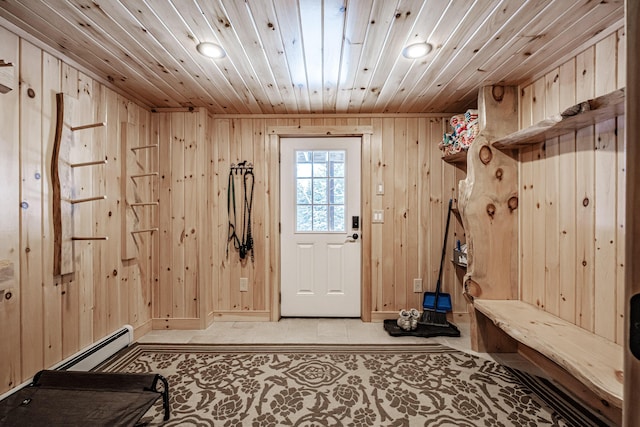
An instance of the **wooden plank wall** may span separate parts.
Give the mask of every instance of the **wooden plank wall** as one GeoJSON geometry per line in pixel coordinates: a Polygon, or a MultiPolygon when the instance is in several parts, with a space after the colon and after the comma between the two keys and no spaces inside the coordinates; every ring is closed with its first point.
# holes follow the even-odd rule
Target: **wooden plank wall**
{"type": "MultiPolygon", "coordinates": [[[[447,125],[448,118],[408,116],[306,116],[216,116],[211,118],[206,137],[210,144],[207,194],[185,204],[186,210],[205,205],[211,213],[210,224],[212,235],[210,252],[204,255],[211,258],[213,265],[210,299],[207,304],[208,316],[221,320],[269,320],[271,310],[271,294],[274,284],[269,282],[270,272],[280,262],[277,247],[273,244],[274,232],[269,224],[274,215],[279,215],[279,202],[277,198],[278,156],[277,147],[269,147],[267,128],[276,126],[328,126],[353,125],[372,126],[371,149],[362,169],[368,172],[362,178],[371,182],[372,195],[364,195],[363,200],[371,200],[370,210],[384,210],[385,223],[372,225],[371,245],[372,320],[394,317],[401,308],[422,307],[422,294],[412,292],[413,278],[422,278],[424,290],[434,290],[437,279],[448,199],[456,196],[457,183],[465,174],[452,166],[441,161],[441,154],[437,146],[447,125]],[[253,225],[255,261],[240,262],[237,252],[231,247],[227,258],[228,215],[227,210],[227,191],[230,164],[245,160],[254,164],[255,182],[253,225]],[[249,292],[239,292],[239,277],[249,277],[249,292]],[[378,183],[384,183],[384,195],[374,194],[378,183]]],[[[452,254],[449,248],[444,275],[444,291],[452,293],[456,312],[465,313],[466,307],[461,292],[460,279],[449,260],[452,254]]],[[[462,229],[457,225],[450,228],[449,247],[459,238],[464,241],[462,229]]],[[[170,274],[161,270],[161,285],[166,288],[161,294],[169,295],[169,287],[179,283],[162,274],[170,274]]],[[[173,127],[174,119],[159,116],[160,134],[167,134],[169,123],[173,127]]],[[[161,264],[184,270],[182,262],[170,261],[168,252],[161,256],[161,264]]],[[[162,228],[171,220],[178,221],[173,214],[165,213],[166,217],[160,221],[162,228]]],[[[162,169],[176,173],[167,160],[162,169]]],[[[160,195],[161,201],[168,196],[161,184],[160,195]]],[[[241,188],[241,180],[236,179],[236,193],[241,188]]],[[[161,151],[161,161],[169,158],[161,151]]]]}
{"type": "Polygon", "coordinates": [[[174,112],[152,114],[152,144],[158,144],[158,162],[159,210],[157,223],[159,228],[157,283],[154,294],[153,314],[154,328],[181,329],[196,329],[205,327],[209,311],[204,305],[211,304],[208,296],[210,291],[212,267],[212,236],[214,228],[208,204],[211,200],[209,180],[211,146],[206,138],[207,115],[203,109],[191,112],[174,112]]]}
{"type": "MultiPolygon", "coordinates": [[[[521,299],[619,344],[623,343],[624,286],[625,180],[625,145],[624,116],[579,130],[575,133],[548,140],[543,144],[520,151],[520,285],[521,299]]],[[[576,104],[625,86],[625,32],[621,29],[567,61],[537,80],[521,88],[520,110],[521,129],[576,104]]]]}
{"type": "Polygon", "coordinates": [[[152,247],[142,246],[139,258],[124,263],[120,261],[120,238],[121,216],[119,207],[120,193],[120,121],[132,120],[146,128],[142,134],[148,134],[150,114],[68,65],[0,27],[0,59],[13,63],[16,71],[14,90],[0,96],[0,174],[2,181],[0,197],[6,207],[0,218],[0,264],[11,266],[9,279],[0,285],[4,290],[0,303],[0,393],[11,389],[41,369],[49,367],[105,336],[125,324],[132,324],[140,333],[151,327],[151,263],[152,247]],[[75,274],[53,276],[53,227],[51,209],[50,163],[56,119],[55,96],[59,91],[74,99],[77,125],[105,121],[108,126],[76,132],[71,155],[74,162],[108,159],[108,165],[74,168],[75,198],[108,195],[106,200],[74,205],[74,234],[85,236],[106,235],[110,240],[75,242],[75,274]]]}

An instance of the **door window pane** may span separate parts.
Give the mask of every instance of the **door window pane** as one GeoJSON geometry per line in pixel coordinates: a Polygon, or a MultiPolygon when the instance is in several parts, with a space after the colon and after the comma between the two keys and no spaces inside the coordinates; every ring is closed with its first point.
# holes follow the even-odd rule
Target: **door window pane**
{"type": "Polygon", "coordinates": [[[296,217],[297,219],[298,231],[313,231],[312,224],[312,206],[305,206],[297,205],[297,213],[296,217]]]}
{"type": "Polygon", "coordinates": [[[323,205],[327,205],[327,179],[323,179],[313,178],[313,204],[316,205],[322,204],[323,205]]]}
{"type": "Polygon", "coordinates": [[[299,178],[296,184],[297,197],[296,195],[297,205],[308,205],[312,204],[312,189],[311,185],[313,180],[309,179],[299,178]]]}
{"type": "Polygon", "coordinates": [[[315,231],[320,232],[344,232],[346,228],[345,215],[345,168],[346,152],[342,150],[331,151],[323,150],[302,150],[296,152],[296,189],[297,193],[296,202],[296,231],[301,232],[315,231]]]}

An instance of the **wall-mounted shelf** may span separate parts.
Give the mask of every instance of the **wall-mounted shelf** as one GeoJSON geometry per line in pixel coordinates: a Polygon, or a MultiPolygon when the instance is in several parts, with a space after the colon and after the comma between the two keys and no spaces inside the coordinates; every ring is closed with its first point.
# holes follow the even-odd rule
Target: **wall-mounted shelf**
{"type": "Polygon", "coordinates": [[[467,155],[467,151],[463,150],[455,154],[443,156],[442,160],[450,164],[452,164],[463,169],[466,169],[467,155]]]}
{"type": "Polygon", "coordinates": [[[495,140],[492,145],[500,149],[516,149],[540,143],[548,139],[563,135],[608,119],[624,114],[625,88],[610,93],[575,105],[567,109],[563,113],[552,116],[527,128],[495,140]]]}

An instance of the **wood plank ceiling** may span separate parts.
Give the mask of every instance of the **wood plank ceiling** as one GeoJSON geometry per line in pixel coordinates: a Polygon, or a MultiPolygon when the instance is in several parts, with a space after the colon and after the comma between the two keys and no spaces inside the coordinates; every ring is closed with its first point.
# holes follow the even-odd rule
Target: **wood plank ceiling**
{"type": "Polygon", "coordinates": [[[0,0],[0,17],[83,66],[93,74],[149,108],[206,107],[214,114],[247,113],[272,114],[303,113],[405,113],[458,112],[474,105],[480,85],[499,82],[517,84],[535,76],[612,25],[623,26],[624,8],[623,0],[191,0],[0,0]],[[412,61],[400,54],[405,45],[426,40],[435,47],[427,57],[412,61]],[[219,43],[228,55],[216,61],[197,54],[196,45],[203,40],[219,43]]]}

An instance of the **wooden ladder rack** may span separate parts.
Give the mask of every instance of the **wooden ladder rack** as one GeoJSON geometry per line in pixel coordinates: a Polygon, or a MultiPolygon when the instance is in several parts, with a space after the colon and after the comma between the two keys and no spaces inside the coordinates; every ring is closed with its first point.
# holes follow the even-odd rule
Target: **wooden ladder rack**
{"type": "MultiPolygon", "coordinates": [[[[152,161],[152,157],[143,157],[144,150],[157,149],[159,144],[144,144],[149,141],[140,140],[140,133],[136,124],[127,122],[121,122],[121,151],[125,157],[122,162],[122,192],[124,200],[122,204],[123,223],[121,236],[122,240],[121,252],[123,261],[138,257],[138,244],[137,240],[142,238],[137,236],[141,234],[152,233],[160,229],[152,226],[141,226],[141,215],[137,212],[147,212],[139,208],[159,205],[159,202],[139,200],[150,199],[149,195],[140,194],[145,184],[148,191],[153,185],[153,181],[135,181],[141,178],[148,177],[157,178],[160,174],[156,171],[144,171],[146,162],[152,161]]],[[[151,213],[144,213],[147,217],[146,222],[150,221],[151,213]]],[[[147,156],[157,156],[157,151],[147,156]]],[[[157,158],[155,164],[158,165],[157,158]]]]}
{"type": "Polygon", "coordinates": [[[73,251],[73,241],[107,240],[107,236],[89,236],[85,237],[73,236],[73,205],[81,203],[91,202],[106,199],[106,196],[98,196],[76,199],[72,198],[74,186],[72,168],[107,164],[107,160],[102,160],[74,163],[70,163],[70,146],[73,139],[73,132],[106,126],[104,122],[94,123],[77,126],[72,126],[68,124],[72,115],[72,100],[61,93],[56,93],[56,124],[51,162],[54,248],[53,275],[62,275],[74,272],[73,251]]]}

